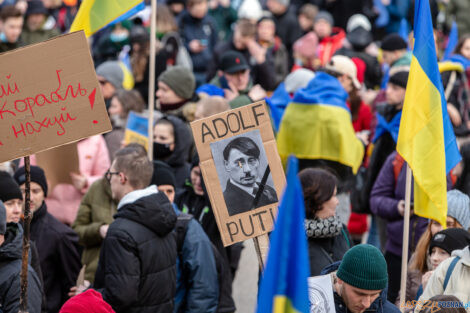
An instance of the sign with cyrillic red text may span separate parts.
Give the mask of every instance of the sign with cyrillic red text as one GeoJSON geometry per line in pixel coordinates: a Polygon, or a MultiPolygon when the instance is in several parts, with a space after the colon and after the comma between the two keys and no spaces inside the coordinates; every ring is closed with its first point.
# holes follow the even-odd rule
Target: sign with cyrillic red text
{"type": "Polygon", "coordinates": [[[83,32],[76,32],[44,42],[9,52],[0,55],[0,162],[6,161],[29,155],[111,130],[111,126],[94,68],[87,40],[83,32]]]}

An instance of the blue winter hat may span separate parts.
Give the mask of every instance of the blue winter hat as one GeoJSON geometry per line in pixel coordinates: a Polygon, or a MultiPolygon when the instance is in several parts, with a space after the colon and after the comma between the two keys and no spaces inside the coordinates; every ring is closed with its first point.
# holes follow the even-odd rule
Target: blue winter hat
{"type": "Polygon", "coordinates": [[[447,192],[448,210],[447,215],[456,219],[462,226],[466,230],[468,230],[470,226],[470,199],[467,195],[463,193],[458,190],[451,190],[447,192]]]}

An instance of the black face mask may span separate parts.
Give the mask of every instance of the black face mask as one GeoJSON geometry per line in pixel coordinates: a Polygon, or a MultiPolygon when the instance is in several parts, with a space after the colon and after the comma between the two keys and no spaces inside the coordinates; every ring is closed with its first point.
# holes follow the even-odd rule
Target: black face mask
{"type": "Polygon", "coordinates": [[[170,144],[165,144],[154,142],[153,143],[153,153],[154,159],[155,159],[159,160],[164,159],[171,155],[172,151],[170,149],[170,144]]]}

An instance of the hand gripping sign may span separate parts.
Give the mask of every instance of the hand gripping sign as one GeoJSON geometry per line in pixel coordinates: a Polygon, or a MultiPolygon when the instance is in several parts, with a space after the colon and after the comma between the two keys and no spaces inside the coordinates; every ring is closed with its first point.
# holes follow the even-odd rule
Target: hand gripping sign
{"type": "Polygon", "coordinates": [[[0,162],[11,160],[72,142],[94,135],[110,131],[111,127],[95,72],[88,44],[83,32],[76,32],[47,41],[9,52],[0,55],[0,162]]]}
{"type": "Polygon", "coordinates": [[[192,130],[200,160],[200,165],[218,227],[225,246],[263,235],[272,230],[277,212],[278,204],[285,185],[285,177],[275,140],[270,119],[264,101],[258,102],[236,109],[211,116],[191,123],[192,130]]]}

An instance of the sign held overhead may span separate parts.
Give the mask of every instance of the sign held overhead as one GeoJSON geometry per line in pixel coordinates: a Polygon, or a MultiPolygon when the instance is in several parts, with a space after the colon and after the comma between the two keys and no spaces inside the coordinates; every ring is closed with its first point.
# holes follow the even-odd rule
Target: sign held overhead
{"type": "Polygon", "coordinates": [[[225,246],[263,235],[271,231],[273,227],[279,201],[285,185],[285,177],[272,129],[270,118],[263,101],[208,117],[191,123],[193,134],[200,159],[200,165],[219,230],[225,246]]]}
{"type": "Polygon", "coordinates": [[[6,161],[29,155],[94,135],[110,131],[111,126],[94,68],[88,44],[83,32],[76,32],[47,41],[9,52],[0,55],[0,162],[6,161]]]}

